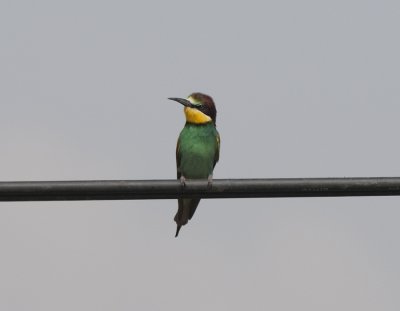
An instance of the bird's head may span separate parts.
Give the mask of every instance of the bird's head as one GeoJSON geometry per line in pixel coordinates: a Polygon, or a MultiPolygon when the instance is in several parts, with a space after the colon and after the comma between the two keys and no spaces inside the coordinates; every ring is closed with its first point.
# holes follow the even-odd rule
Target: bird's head
{"type": "Polygon", "coordinates": [[[201,93],[192,93],[187,99],[179,98],[169,98],[169,99],[180,103],[185,106],[184,111],[187,122],[197,124],[202,124],[210,122],[216,123],[216,115],[217,113],[213,99],[209,96],[201,93]]]}

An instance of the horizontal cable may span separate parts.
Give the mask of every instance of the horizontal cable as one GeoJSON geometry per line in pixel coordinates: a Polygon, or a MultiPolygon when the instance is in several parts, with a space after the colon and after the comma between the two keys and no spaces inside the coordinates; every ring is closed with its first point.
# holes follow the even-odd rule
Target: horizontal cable
{"type": "Polygon", "coordinates": [[[198,198],[258,198],[281,197],[332,197],[355,196],[391,196],[400,195],[400,177],[370,177],[368,178],[296,178],[274,179],[217,179],[213,181],[212,188],[208,187],[207,180],[187,180],[184,188],[178,180],[107,180],[85,181],[32,181],[0,182],[0,201],[56,201],[79,200],[132,200],[155,199],[198,198]]]}

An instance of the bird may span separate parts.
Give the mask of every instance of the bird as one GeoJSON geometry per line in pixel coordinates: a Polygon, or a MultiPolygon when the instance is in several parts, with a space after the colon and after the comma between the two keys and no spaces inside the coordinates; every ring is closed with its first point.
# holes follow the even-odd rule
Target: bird
{"type": "MultiPolygon", "coordinates": [[[[198,92],[194,92],[187,99],[171,97],[167,99],[180,103],[184,106],[184,113],[186,120],[184,127],[180,133],[177,143],[176,150],[176,156],[177,178],[185,188],[186,179],[207,179],[208,187],[212,187],[213,170],[219,159],[220,149],[220,136],[216,128],[216,117],[217,113],[214,101],[211,96],[198,92]]],[[[193,216],[200,201],[200,199],[179,198],[178,201],[178,210],[174,218],[177,225],[175,237],[177,237],[182,226],[186,225],[193,216]]]]}

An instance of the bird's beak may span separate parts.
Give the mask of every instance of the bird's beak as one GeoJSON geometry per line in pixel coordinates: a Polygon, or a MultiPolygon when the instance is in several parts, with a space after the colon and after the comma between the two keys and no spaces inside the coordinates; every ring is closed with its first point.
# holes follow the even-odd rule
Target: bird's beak
{"type": "Polygon", "coordinates": [[[167,99],[175,101],[187,107],[192,107],[194,106],[189,100],[180,98],[169,98],[167,99]]]}

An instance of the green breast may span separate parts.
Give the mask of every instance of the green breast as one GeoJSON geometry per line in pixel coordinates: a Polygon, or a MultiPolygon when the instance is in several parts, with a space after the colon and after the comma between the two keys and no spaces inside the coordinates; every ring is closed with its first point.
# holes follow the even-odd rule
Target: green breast
{"type": "Polygon", "coordinates": [[[182,175],[189,179],[191,178],[198,179],[207,178],[213,171],[215,158],[218,151],[217,135],[218,135],[217,131],[213,123],[209,123],[201,125],[187,123],[181,132],[179,137],[178,144],[179,145],[177,157],[178,169],[182,175]]]}

